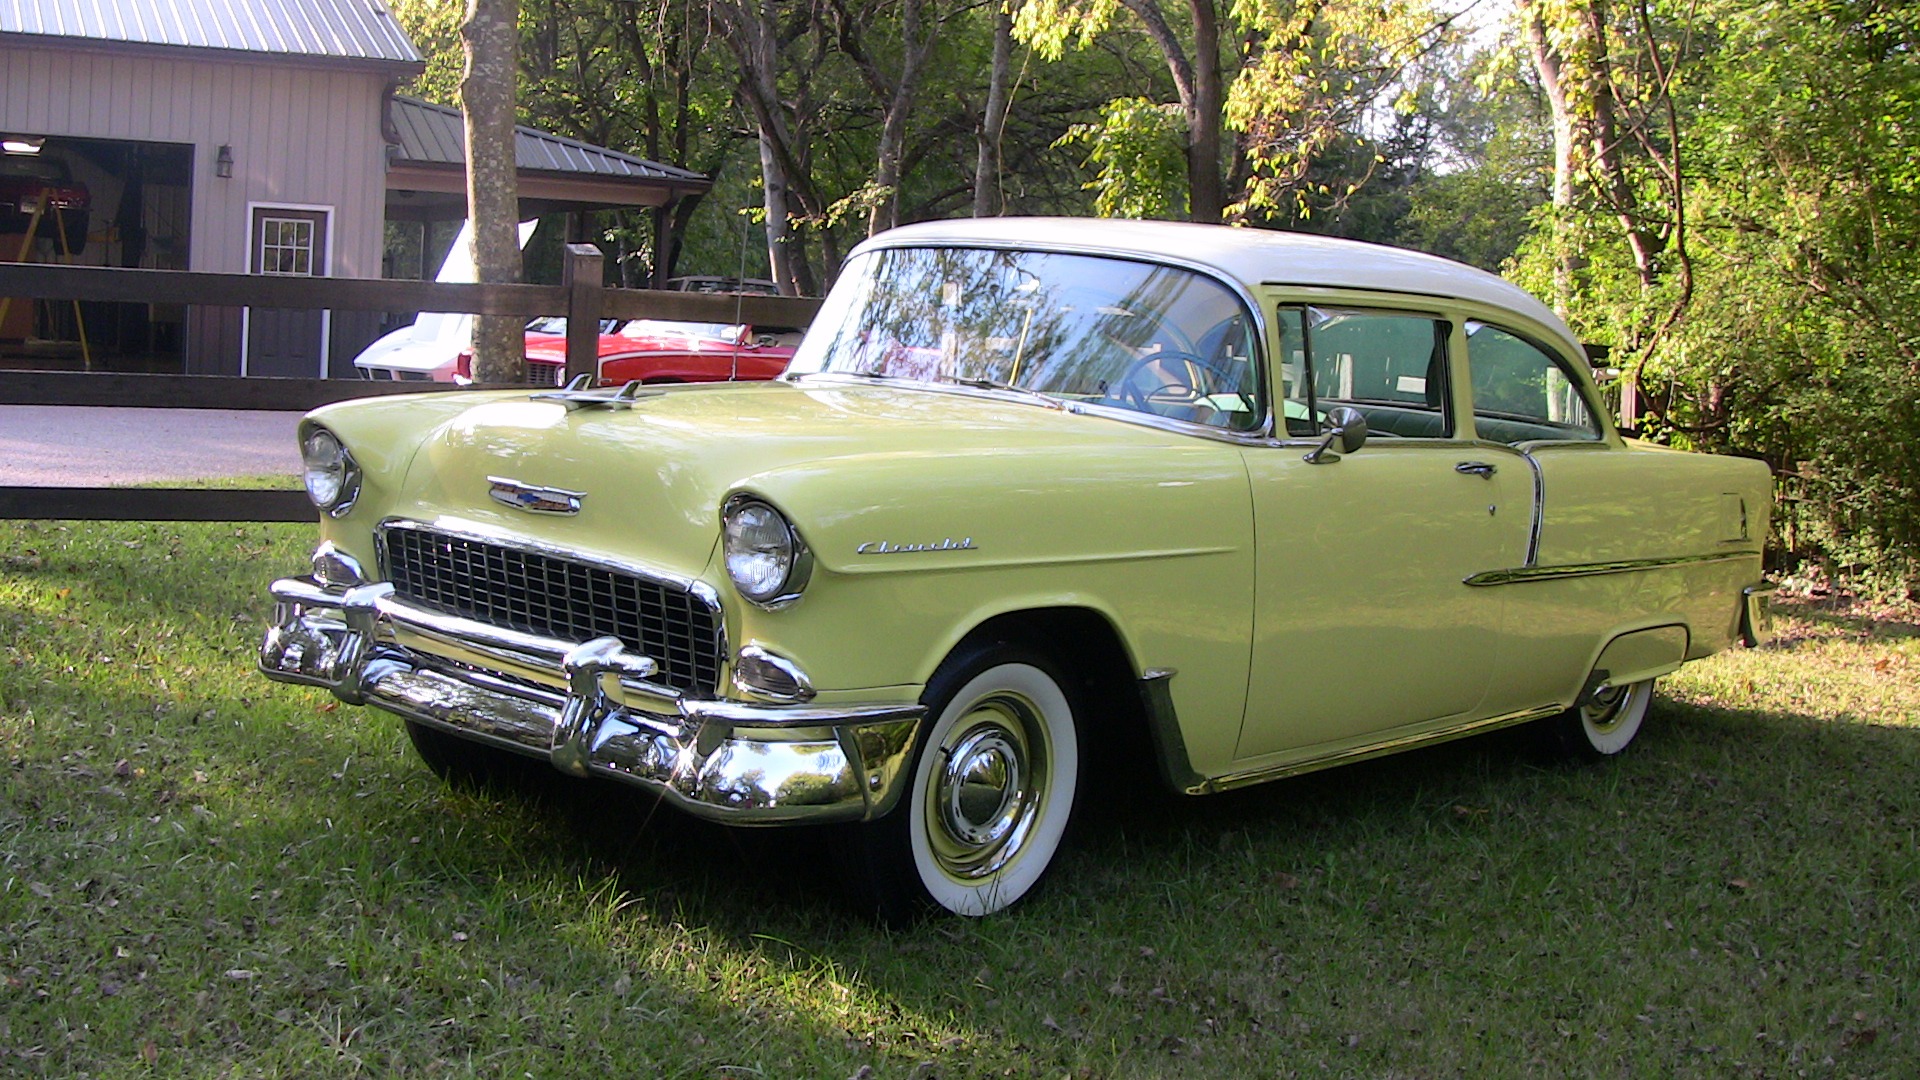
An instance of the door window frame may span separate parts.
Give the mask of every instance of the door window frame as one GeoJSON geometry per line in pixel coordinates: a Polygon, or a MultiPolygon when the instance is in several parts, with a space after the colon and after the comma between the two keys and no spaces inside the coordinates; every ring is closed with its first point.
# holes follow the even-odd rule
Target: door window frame
{"type": "Polygon", "coordinates": [[[1463,414],[1472,421],[1474,440],[1495,445],[1513,447],[1523,444],[1608,445],[1613,429],[1609,413],[1598,404],[1589,389],[1590,380],[1582,379],[1577,368],[1561,351],[1551,346],[1538,336],[1496,319],[1468,315],[1459,321],[1458,330],[1462,345],[1460,361],[1466,369],[1462,387],[1468,402],[1463,414]],[[1576,437],[1528,439],[1511,442],[1491,438],[1481,433],[1473,386],[1474,367],[1471,324],[1504,333],[1526,344],[1545,356],[1566,381],[1587,412],[1588,427],[1592,434],[1587,437],[1576,437]]]}
{"type": "MultiPolygon", "coordinates": [[[[1271,413],[1275,418],[1277,439],[1282,442],[1311,442],[1322,435],[1320,399],[1314,387],[1313,327],[1308,326],[1307,310],[1317,308],[1372,315],[1425,320],[1437,328],[1435,346],[1442,352],[1438,369],[1444,382],[1438,395],[1445,434],[1427,436],[1401,436],[1382,430],[1381,435],[1418,443],[1453,443],[1463,441],[1460,350],[1456,342],[1462,333],[1465,319],[1459,313],[1408,305],[1409,296],[1383,296],[1363,292],[1345,293],[1335,290],[1286,290],[1274,290],[1263,297],[1272,328],[1268,351],[1275,368],[1269,375],[1269,384],[1273,391],[1271,413]],[[1287,315],[1291,310],[1300,312],[1302,370],[1307,404],[1315,432],[1310,435],[1293,435],[1285,426],[1284,366],[1287,361],[1285,341],[1281,337],[1283,327],[1292,324],[1287,315]]],[[[1429,361],[1429,378],[1435,366],[1429,361]]]]}

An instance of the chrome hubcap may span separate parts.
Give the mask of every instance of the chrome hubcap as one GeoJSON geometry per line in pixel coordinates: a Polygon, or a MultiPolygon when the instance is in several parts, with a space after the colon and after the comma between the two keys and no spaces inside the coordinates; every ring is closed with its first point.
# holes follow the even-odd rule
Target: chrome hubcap
{"type": "Polygon", "coordinates": [[[1619,724],[1631,691],[1631,687],[1606,685],[1596,689],[1589,704],[1582,707],[1581,714],[1583,721],[1596,731],[1605,733],[1619,724]]]}
{"type": "Polygon", "coordinates": [[[927,796],[930,847],[942,870],[958,880],[973,880],[993,874],[1017,857],[1043,803],[1046,784],[1045,728],[1034,706],[1021,697],[1000,695],[978,702],[951,730],[941,744],[927,796]]]}

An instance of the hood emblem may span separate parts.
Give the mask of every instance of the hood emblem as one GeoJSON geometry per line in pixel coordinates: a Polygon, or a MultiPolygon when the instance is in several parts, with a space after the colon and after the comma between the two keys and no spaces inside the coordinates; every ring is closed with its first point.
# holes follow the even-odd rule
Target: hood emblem
{"type": "Polygon", "coordinates": [[[950,537],[931,543],[898,543],[886,541],[871,541],[860,544],[856,549],[856,554],[867,555],[978,550],[970,536],[957,541],[950,537]]]}
{"type": "Polygon", "coordinates": [[[488,477],[491,497],[501,504],[528,512],[571,515],[579,513],[584,493],[526,484],[506,477],[488,477]]]}

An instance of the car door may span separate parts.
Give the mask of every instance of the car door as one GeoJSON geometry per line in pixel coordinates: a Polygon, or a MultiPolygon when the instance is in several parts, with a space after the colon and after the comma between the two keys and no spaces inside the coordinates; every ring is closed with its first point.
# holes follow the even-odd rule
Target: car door
{"type": "Polygon", "coordinates": [[[1528,558],[1481,591],[1507,593],[1508,614],[1516,635],[1526,638],[1525,657],[1511,657],[1498,674],[1496,708],[1518,710],[1562,698],[1586,673],[1599,639],[1627,612],[1647,608],[1645,574],[1582,574],[1581,569],[1666,555],[1687,521],[1710,522],[1721,519],[1717,503],[1695,504],[1653,480],[1661,453],[1630,453],[1610,437],[1569,356],[1522,331],[1476,320],[1466,323],[1472,426],[1478,441],[1523,455],[1539,478],[1541,524],[1528,558]]]}
{"type": "Polygon", "coordinates": [[[1485,696],[1501,642],[1501,591],[1466,586],[1472,574],[1523,562],[1532,528],[1533,476],[1522,458],[1458,438],[1455,356],[1463,339],[1462,326],[1437,312],[1318,303],[1276,306],[1273,348],[1287,437],[1244,449],[1251,484],[1257,545],[1256,611],[1247,707],[1238,748],[1238,759],[1314,757],[1380,741],[1386,732],[1471,715],[1485,696]],[[1356,408],[1371,429],[1364,447],[1344,455],[1311,455],[1332,408],[1356,408]]]}

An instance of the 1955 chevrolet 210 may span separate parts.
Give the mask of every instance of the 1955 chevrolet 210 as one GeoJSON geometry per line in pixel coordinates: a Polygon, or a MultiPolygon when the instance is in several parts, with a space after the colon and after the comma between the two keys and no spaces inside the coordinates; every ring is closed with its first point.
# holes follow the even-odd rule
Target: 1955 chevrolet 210
{"type": "Polygon", "coordinates": [[[769,383],[439,394],[329,405],[302,423],[307,488],[324,517],[310,575],[273,583],[277,611],[260,653],[264,673],[399,714],[426,763],[448,778],[481,776],[512,754],[639,786],[693,815],[740,826],[832,821],[848,878],[878,912],[992,913],[1028,894],[1056,854],[1078,798],[1103,787],[1110,747],[1140,747],[1176,791],[1204,794],[1523,722],[1577,756],[1620,753],[1643,725],[1655,678],[1768,629],[1762,559],[1771,492],[1763,463],[1677,452],[1623,439],[1605,414],[1578,341],[1541,303],[1498,277],[1422,254],[1324,238],[1167,223],[1000,219],[905,226],[856,248],[784,377],[769,383]]]}

